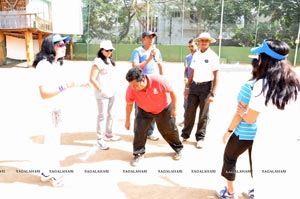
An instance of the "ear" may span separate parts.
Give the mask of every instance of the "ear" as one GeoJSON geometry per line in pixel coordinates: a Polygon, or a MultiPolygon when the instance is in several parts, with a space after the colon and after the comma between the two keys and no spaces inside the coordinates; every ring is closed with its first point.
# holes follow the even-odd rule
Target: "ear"
{"type": "Polygon", "coordinates": [[[141,81],[142,85],[146,85],[147,82],[145,76],[141,81]]]}

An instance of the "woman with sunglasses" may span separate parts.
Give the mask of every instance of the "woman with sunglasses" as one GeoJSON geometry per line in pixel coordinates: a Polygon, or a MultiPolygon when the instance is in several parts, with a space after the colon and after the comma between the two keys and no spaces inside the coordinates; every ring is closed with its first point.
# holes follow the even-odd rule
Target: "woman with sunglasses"
{"type": "Polygon", "coordinates": [[[95,59],[90,72],[90,81],[93,86],[95,90],[95,96],[97,103],[98,110],[97,123],[97,128],[96,126],[97,134],[97,140],[96,145],[99,149],[104,150],[110,149],[109,148],[106,143],[106,141],[115,141],[120,140],[120,136],[112,133],[113,117],[113,109],[115,98],[114,77],[114,71],[115,63],[112,58],[112,53],[114,49],[111,40],[105,40],[100,43],[100,48],[95,59]]]}
{"type": "Polygon", "coordinates": [[[51,34],[44,38],[41,49],[36,55],[33,65],[36,69],[38,80],[39,92],[48,114],[46,124],[47,132],[44,136],[44,146],[43,151],[39,153],[42,157],[38,158],[42,165],[41,166],[41,181],[45,182],[50,181],[53,186],[63,186],[63,176],[57,172],[49,172],[52,171],[56,171],[60,170],[60,153],[59,149],[60,145],[60,132],[59,128],[61,123],[61,112],[62,102],[61,93],[67,89],[75,87],[75,82],[66,82],[66,78],[64,75],[63,59],[66,53],[66,43],[70,40],[70,36],[62,37],[58,34],[51,34]]]}

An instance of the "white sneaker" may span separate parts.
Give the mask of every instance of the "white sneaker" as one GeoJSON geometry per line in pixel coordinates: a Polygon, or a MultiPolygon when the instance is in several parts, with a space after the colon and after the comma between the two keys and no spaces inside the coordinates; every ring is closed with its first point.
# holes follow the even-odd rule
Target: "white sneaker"
{"type": "Polygon", "coordinates": [[[62,187],[64,185],[63,181],[63,177],[61,174],[60,176],[56,176],[51,178],[51,183],[53,187],[62,187]]]}
{"type": "Polygon", "coordinates": [[[185,126],[184,125],[184,121],[181,122],[177,124],[177,125],[181,127],[185,126]]]}
{"type": "Polygon", "coordinates": [[[121,139],[122,138],[118,135],[114,134],[107,134],[109,133],[105,134],[104,139],[106,141],[117,141],[121,139]]]}
{"type": "Polygon", "coordinates": [[[177,151],[173,157],[173,160],[180,160],[182,156],[182,154],[180,150],[178,153],[177,151]]]}
{"type": "Polygon", "coordinates": [[[155,141],[159,140],[159,137],[156,136],[152,134],[150,135],[149,135],[146,137],[150,140],[155,141]]]}
{"type": "Polygon", "coordinates": [[[180,137],[180,141],[183,142],[187,141],[188,140],[182,137],[180,137]]]}
{"type": "Polygon", "coordinates": [[[51,178],[50,174],[47,174],[43,172],[40,174],[40,181],[43,182],[48,182],[52,179],[51,178]]]}
{"type": "Polygon", "coordinates": [[[141,161],[144,157],[144,155],[142,154],[137,154],[139,155],[134,155],[134,157],[131,161],[130,164],[132,167],[136,167],[141,161]]]}
{"type": "Polygon", "coordinates": [[[203,148],[204,142],[204,140],[199,140],[198,142],[197,140],[196,147],[200,149],[201,148],[203,148]]]}
{"type": "Polygon", "coordinates": [[[243,192],[242,195],[247,198],[250,199],[254,199],[254,189],[252,189],[247,192],[243,192]]]}
{"type": "Polygon", "coordinates": [[[108,150],[109,148],[104,140],[105,139],[98,139],[96,145],[99,149],[104,150],[108,150]]]}
{"type": "Polygon", "coordinates": [[[40,178],[41,182],[51,182],[52,186],[55,187],[62,187],[63,185],[63,176],[61,175],[57,176],[53,176],[49,174],[47,174],[43,172],[40,174],[40,178]]]}

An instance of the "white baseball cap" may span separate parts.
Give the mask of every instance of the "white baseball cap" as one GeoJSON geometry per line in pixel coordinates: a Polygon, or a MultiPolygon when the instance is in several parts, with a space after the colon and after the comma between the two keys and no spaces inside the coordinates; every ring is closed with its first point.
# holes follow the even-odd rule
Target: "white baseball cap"
{"type": "Polygon", "coordinates": [[[102,42],[101,40],[100,47],[101,48],[107,50],[115,50],[115,48],[113,46],[111,41],[109,40],[103,40],[102,42]]]}

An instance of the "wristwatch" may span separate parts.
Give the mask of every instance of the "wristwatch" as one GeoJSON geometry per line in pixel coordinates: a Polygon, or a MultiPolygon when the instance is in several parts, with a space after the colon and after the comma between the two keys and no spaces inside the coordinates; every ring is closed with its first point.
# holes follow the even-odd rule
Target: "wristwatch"
{"type": "Polygon", "coordinates": [[[232,133],[234,131],[232,130],[231,130],[228,128],[227,132],[232,133]]]}

